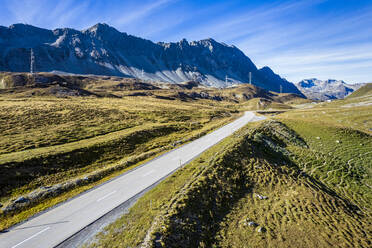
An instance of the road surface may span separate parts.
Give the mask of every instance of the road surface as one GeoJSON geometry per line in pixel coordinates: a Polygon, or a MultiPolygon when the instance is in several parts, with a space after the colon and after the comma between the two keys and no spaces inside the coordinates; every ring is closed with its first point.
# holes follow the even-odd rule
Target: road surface
{"type": "Polygon", "coordinates": [[[0,248],[44,248],[56,246],[74,234],[142,191],[170,174],[196,157],[206,150],[230,135],[245,125],[249,122],[264,119],[264,117],[257,116],[252,112],[246,112],[243,116],[236,120],[194,141],[182,146],[148,162],[143,166],[139,167],[87,192],[41,214],[0,234],[0,248]]]}

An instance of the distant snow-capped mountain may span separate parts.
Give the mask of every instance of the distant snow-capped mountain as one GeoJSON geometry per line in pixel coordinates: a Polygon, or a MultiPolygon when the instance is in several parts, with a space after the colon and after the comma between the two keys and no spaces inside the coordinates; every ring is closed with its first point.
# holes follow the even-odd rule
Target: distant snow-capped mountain
{"type": "Polygon", "coordinates": [[[345,97],[354,91],[360,88],[364,84],[348,84],[341,80],[336,80],[330,79],[322,81],[315,78],[310,79],[306,79],[299,82],[295,84],[297,87],[307,98],[315,100],[322,100],[341,99],[345,97]]]}
{"type": "Polygon", "coordinates": [[[0,70],[5,71],[26,72],[30,70],[30,52],[32,47],[35,57],[35,71],[56,71],[69,73],[82,74],[112,75],[134,77],[144,79],[177,83],[190,80],[196,80],[207,86],[225,87],[236,84],[249,82],[249,73],[251,72],[253,84],[268,90],[279,92],[281,86],[283,92],[302,94],[294,85],[276,74],[268,67],[258,69],[248,57],[238,48],[210,39],[189,42],[184,39],[179,42],[171,43],[161,42],[157,43],[123,33],[105,24],[98,24],[85,30],[80,31],[67,28],[51,30],[43,29],[28,25],[16,24],[9,27],[0,27],[0,70]]]}

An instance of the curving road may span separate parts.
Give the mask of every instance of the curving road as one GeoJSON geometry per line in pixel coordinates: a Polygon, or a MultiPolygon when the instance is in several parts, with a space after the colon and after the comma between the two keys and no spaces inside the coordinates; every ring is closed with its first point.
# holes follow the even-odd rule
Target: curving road
{"type": "Polygon", "coordinates": [[[91,190],[78,196],[27,221],[10,229],[6,232],[0,234],[0,248],[32,248],[54,247],[62,242],[74,234],[142,191],[170,174],[196,157],[209,148],[250,122],[265,119],[261,116],[257,116],[252,112],[246,112],[243,116],[236,120],[194,141],[182,146],[146,163],[145,165],[137,168],[91,190]]]}

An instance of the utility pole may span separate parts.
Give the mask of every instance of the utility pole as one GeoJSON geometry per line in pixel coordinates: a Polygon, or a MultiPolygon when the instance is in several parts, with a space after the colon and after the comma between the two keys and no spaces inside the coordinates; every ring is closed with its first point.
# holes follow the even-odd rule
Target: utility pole
{"type": "Polygon", "coordinates": [[[144,69],[142,67],[141,74],[143,80],[144,77],[144,69]]]}
{"type": "Polygon", "coordinates": [[[280,93],[282,93],[282,85],[280,85],[280,93]]]}
{"type": "Polygon", "coordinates": [[[226,74],[225,79],[225,84],[227,85],[230,79],[230,83],[234,82],[233,81],[233,79],[228,77],[226,74]]]}
{"type": "Polygon", "coordinates": [[[34,68],[35,58],[34,53],[32,48],[31,47],[30,60],[30,73],[33,74],[34,72],[34,68]]]}
{"type": "Polygon", "coordinates": [[[249,84],[252,84],[251,80],[252,76],[252,74],[253,73],[249,72],[249,84]]]}

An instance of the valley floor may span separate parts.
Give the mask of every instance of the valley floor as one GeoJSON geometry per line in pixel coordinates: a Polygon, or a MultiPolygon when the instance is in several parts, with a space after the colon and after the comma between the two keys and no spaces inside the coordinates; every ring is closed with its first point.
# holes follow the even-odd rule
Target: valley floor
{"type": "Polygon", "coordinates": [[[40,73],[36,75],[50,81],[47,85],[37,85],[32,77],[23,75],[27,80],[22,87],[9,79],[10,89],[0,89],[0,230],[4,230],[46,209],[69,199],[168,151],[194,140],[234,120],[248,110],[257,110],[269,119],[261,122],[249,124],[205,152],[186,166],[164,180],[138,200],[131,209],[83,246],[88,247],[372,247],[372,231],[372,108],[369,88],[346,99],[325,103],[316,103],[292,94],[280,94],[266,91],[249,84],[222,90],[201,87],[194,82],[176,85],[160,83],[153,84],[125,78],[61,76],[40,73]]]}

